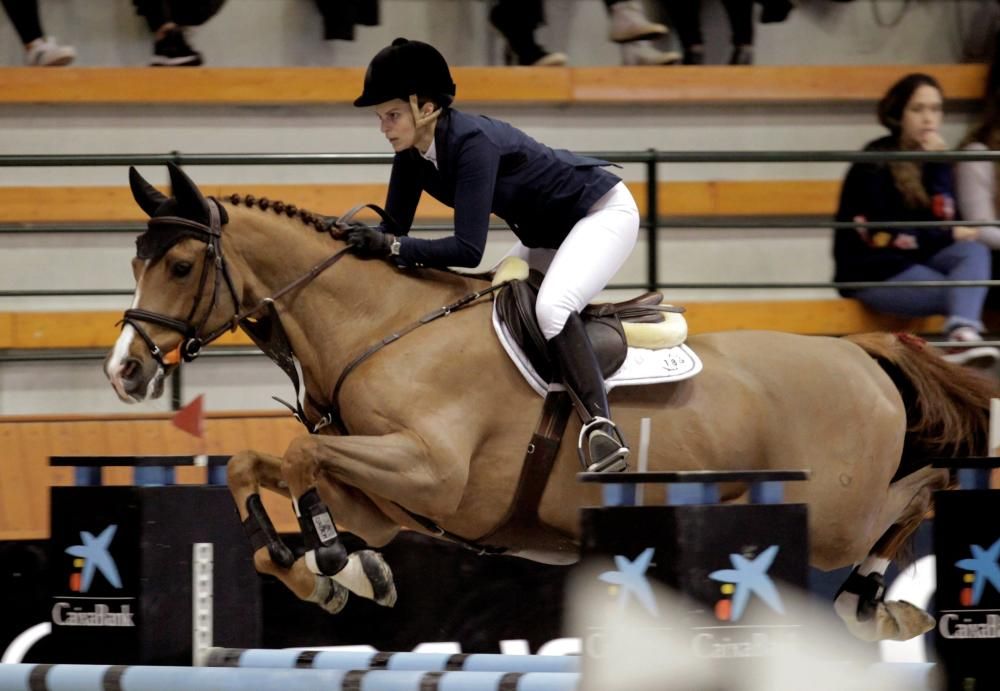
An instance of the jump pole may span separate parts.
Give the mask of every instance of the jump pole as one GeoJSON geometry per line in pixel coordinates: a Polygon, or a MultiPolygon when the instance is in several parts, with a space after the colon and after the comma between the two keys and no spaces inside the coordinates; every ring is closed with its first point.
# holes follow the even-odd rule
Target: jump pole
{"type": "Polygon", "coordinates": [[[580,670],[580,658],[576,656],[552,655],[462,654],[436,653],[351,651],[325,650],[209,648],[199,663],[211,667],[360,670],[367,669],[380,669],[394,671],[415,671],[440,672],[463,671],[488,672],[540,672],[573,673],[580,670]]]}
{"type": "Polygon", "coordinates": [[[580,678],[576,673],[464,672],[434,672],[418,671],[267,669],[148,666],[60,665],[11,664],[0,666],[0,691],[161,691],[165,689],[182,689],[186,691],[310,691],[321,689],[328,691],[480,691],[574,691],[579,688],[580,678]]]}

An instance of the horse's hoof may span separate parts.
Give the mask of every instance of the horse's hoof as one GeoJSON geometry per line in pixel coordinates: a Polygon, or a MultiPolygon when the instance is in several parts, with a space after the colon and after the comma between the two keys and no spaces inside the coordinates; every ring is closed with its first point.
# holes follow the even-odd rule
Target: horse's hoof
{"type": "Polygon", "coordinates": [[[924,610],[906,601],[888,601],[884,603],[889,616],[893,622],[893,635],[886,637],[891,640],[903,641],[911,639],[933,629],[935,625],[935,619],[924,610]]]}
{"type": "Polygon", "coordinates": [[[378,604],[387,607],[393,607],[396,602],[397,596],[392,571],[380,553],[372,550],[363,550],[356,553],[361,563],[365,575],[371,584],[373,591],[372,600],[378,604]]]}
{"type": "Polygon", "coordinates": [[[350,593],[348,589],[337,583],[332,578],[316,575],[314,591],[306,600],[313,602],[330,614],[337,614],[345,607],[350,593]]]}
{"type": "Polygon", "coordinates": [[[905,641],[920,635],[932,629],[936,621],[923,610],[905,601],[888,601],[878,602],[872,611],[872,616],[864,621],[851,617],[843,617],[850,632],[856,637],[867,642],[876,642],[886,640],[905,641]]]}

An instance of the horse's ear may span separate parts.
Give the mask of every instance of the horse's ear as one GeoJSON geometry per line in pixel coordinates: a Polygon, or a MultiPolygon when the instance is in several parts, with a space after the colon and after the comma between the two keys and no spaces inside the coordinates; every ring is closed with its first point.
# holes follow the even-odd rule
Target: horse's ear
{"type": "Polygon", "coordinates": [[[167,162],[173,194],[178,204],[180,215],[204,221],[208,216],[208,202],[193,181],[175,164],[167,162]]]}
{"type": "Polygon", "coordinates": [[[135,167],[129,167],[129,182],[133,197],[136,202],[140,207],[151,218],[164,202],[167,201],[167,197],[160,192],[143,178],[138,172],[135,167]]]}

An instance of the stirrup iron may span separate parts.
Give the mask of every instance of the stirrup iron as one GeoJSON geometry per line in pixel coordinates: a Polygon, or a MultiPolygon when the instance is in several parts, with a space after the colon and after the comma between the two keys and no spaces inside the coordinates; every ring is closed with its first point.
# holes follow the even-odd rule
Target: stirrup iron
{"type": "Polygon", "coordinates": [[[581,426],[577,449],[582,467],[588,472],[622,472],[628,469],[627,460],[630,452],[618,428],[611,420],[599,416],[595,416],[581,426]],[[603,446],[604,450],[598,452],[598,457],[594,457],[594,446],[603,446]]]}

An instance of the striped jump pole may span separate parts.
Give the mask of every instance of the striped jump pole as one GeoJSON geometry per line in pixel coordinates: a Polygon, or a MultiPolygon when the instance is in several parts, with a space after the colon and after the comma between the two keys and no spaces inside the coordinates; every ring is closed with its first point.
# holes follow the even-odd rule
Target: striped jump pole
{"type": "Polygon", "coordinates": [[[334,669],[341,670],[354,670],[373,669],[439,672],[461,671],[482,672],[535,672],[574,673],[580,671],[580,660],[578,656],[553,655],[549,656],[524,655],[351,651],[324,651],[308,650],[208,648],[198,663],[210,667],[334,669]]]}
{"type": "Polygon", "coordinates": [[[426,671],[273,669],[96,665],[0,664],[0,691],[162,691],[167,688],[188,691],[314,691],[319,688],[328,691],[577,691],[580,678],[578,674],[535,672],[430,672],[426,671]]]}

